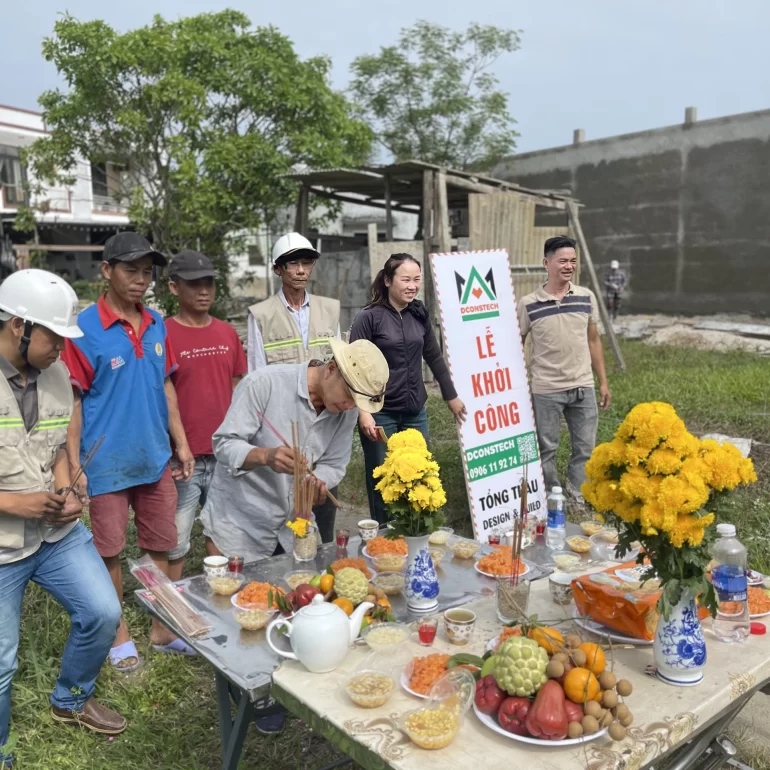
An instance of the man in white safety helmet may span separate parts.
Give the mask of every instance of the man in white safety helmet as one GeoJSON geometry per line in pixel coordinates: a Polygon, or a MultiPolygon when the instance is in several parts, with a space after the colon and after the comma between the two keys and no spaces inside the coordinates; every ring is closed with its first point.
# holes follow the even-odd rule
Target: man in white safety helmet
{"type": "Polygon", "coordinates": [[[80,520],[83,502],[69,488],[71,480],[65,442],[74,403],[67,368],[58,360],[66,339],[83,336],[77,324],[77,295],[63,279],[47,271],[29,269],[13,273],[0,286],[0,526],[0,768],[12,767],[13,758],[3,747],[8,743],[11,696],[11,681],[16,670],[22,600],[27,584],[32,580],[56,598],[70,612],[71,632],[63,654],[62,668],[51,698],[53,719],[64,724],[79,725],[103,734],[120,734],[126,727],[126,719],[97,702],[92,696],[97,675],[109,651],[120,617],[120,606],[107,571],[92,542],[92,535],[80,520]]]}
{"type": "MultiPolygon", "coordinates": [[[[332,357],[330,339],[340,338],[340,304],[339,300],[307,293],[306,287],[320,254],[304,236],[295,232],[282,235],[276,242],[272,251],[273,272],[281,279],[282,286],[277,294],[249,308],[248,329],[248,372],[270,365],[307,363],[312,360],[327,361],[332,357]]],[[[328,501],[313,509],[323,542],[329,542],[334,538],[335,507],[328,501]]]]}
{"type": "Polygon", "coordinates": [[[627,279],[617,260],[611,260],[609,268],[604,275],[605,301],[607,309],[613,321],[617,319],[621,303],[621,298],[626,286],[627,279]]]}

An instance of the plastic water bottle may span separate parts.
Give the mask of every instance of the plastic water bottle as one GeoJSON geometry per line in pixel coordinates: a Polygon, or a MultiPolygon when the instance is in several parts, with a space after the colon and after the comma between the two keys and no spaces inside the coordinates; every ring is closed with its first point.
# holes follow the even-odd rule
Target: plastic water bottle
{"type": "Polygon", "coordinates": [[[715,564],[711,573],[712,583],[716,591],[720,609],[713,621],[713,631],[717,638],[724,642],[745,641],[750,633],[750,617],[748,604],[747,567],[747,549],[737,540],[735,525],[722,523],[717,526],[719,537],[714,546],[713,557],[715,564]]]}
{"type": "Polygon", "coordinates": [[[546,542],[549,549],[554,550],[561,550],[564,546],[566,539],[566,524],[565,507],[566,499],[562,492],[562,488],[558,486],[554,486],[547,498],[547,519],[546,542]]]}

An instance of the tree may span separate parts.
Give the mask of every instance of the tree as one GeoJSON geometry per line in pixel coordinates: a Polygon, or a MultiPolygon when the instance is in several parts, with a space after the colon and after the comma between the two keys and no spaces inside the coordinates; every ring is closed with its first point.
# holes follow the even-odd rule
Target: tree
{"type": "Polygon", "coordinates": [[[67,14],[56,23],[54,35],[43,43],[43,51],[66,81],[70,89],[45,92],[39,99],[51,135],[34,143],[26,157],[33,177],[51,183],[71,182],[79,159],[122,166],[115,193],[127,203],[133,225],[150,237],[157,248],[168,253],[195,247],[214,257],[222,257],[234,232],[257,229],[297,198],[296,184],[281,176],[299,167],[325,168],[363,162],[368,157],[372,139],[370,128],[355,118],[350,103],[329,87],[330,59],[323,57],[300,60],[288,39],[273,27],[251,29],[248,17],[238,12],[229,10],[168,22],[156,15],[151,25],[121,34],[102,21],[79,22],[67,14]]]}
{"type": "Polygon", "coordinates": [[[450,167],[489,166],[513,150],[517,134],[512,127],[516,123],[508,111],[506,94],[497,89],[498,79],[489,70],[502,54],[516,51],[520,44],[519,32],[473,23],[464,34],[424,21],[420,21],[410,28],[402,29],[398,45],[381,48],[380,54],[357,57],[350,66],[353,78],[349,88],[352,96],[374,129],[377,140],[399,161],[414,159],[450,167]]]}

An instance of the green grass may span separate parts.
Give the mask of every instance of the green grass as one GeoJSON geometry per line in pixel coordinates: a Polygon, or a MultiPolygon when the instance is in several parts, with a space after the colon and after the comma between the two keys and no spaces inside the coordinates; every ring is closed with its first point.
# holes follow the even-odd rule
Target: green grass
{"type": "MultiPolygon", "coordinates": [[[[61,607],[35,586],[30,586],[25,597],[19,658],[20,666],[13,684],[13,725],[20,768],[40,770],[213,770],[220,766],[220,750],[212,672],[203,661],[161,656],[148,651],[149,618],[139,610],[128,591],[137,586],[128,578],[126,614],[146,663],[142,671],[126,679],[104,666],[96,694],[130,719],[130,729],[113,741],[52,724],[48,715],[50,697],[70,624],[61,607]]],[[[624,374],[609,372],[614,399],[611,409],[600,417],[599,440],[607,440],[629,408],[641,401],[656,399],[672,402],[693,432],[713,431],[752,438],[761,443],[752,450],[760,482],[727,498],[719,507],[719,515],[737,523],[740,539],[750,547],[752,565],[770,572],[770,540],[765,536],[770,508],[770,361],[757,356],[713,353],[683,349],[654,348],[628,341],[623,347],[629,370],[624,374]]],[[[332,747],[295,720],[280,737],[264,738],[251,729],[244,748],[241,770],[309,770],[332,761],[338,755],[332,747]]],[[[448,495],[448,514],[455,527],[468,533],[470,526],[456,430],[449,411],[437,396],[431,396],[428,406],[432,442],[448,495]]],[[[354,437],[353,456],[342,491],[345,500],[359,507],[366,505],[362,457],[359,441],[354,437]]],[[[188,574],[199,571],[203,554],[202,539],[196,528],[193,553],[187,567],[188,574]]],[[[562,474],[566,466],[569,445],[563,440],[557,460],[562,474]]],[[[757,770],[770,767],[770,762],[753,757],[757,770]]]]}

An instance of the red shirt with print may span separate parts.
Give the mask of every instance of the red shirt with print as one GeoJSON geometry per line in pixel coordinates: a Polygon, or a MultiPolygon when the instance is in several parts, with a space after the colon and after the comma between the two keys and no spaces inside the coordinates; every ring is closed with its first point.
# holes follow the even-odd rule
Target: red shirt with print
{"type": "Polygon", "coordinates": [[[171,318],[166,320],[167,333],[172,344],[178,366],[171,377],[177,393],[181,419],[192,454],[196,457],[213,454],[212,437],[223,421],[231,402],[233,389],[233,378],[243,376],[247,371],[247,363],[242,344],[234,328],[221,320],[213,318],[207,327],[188,327],[171,318]]]}

